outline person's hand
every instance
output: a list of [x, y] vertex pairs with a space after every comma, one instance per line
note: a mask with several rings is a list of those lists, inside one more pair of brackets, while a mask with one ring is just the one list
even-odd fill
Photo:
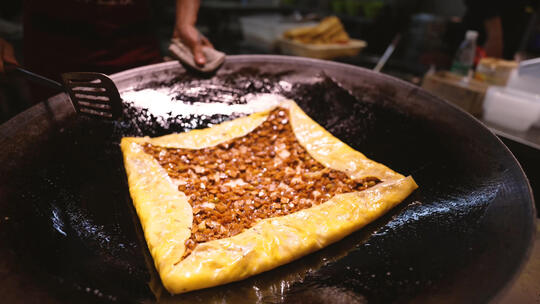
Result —
[[13, 65], [18, 65], [18, 63], [14, 55], [14, 50], [11, 44], [5, 40], [1, 38], [0, 39], [0, 73], [4, 73], [5, 71], [5, 67], [6, 63], [15, 64]]
[[213, 46], [208, 39], [201, 34], [195, 27], [195, 26], [187, 24], [188, 25], [182, 25], [175, 27], [173, 37], [178, 38], [191, 50], [194, 56], [194, 60], [197, 65], [202, 66], [206, 63], [206, 59], [203, 52], [203, 47], [209, 47], [213, 48]]

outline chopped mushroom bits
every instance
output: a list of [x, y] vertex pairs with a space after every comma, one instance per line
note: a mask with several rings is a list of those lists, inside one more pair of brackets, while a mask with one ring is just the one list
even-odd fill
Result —
[[266, 121], [247, 135], [230, 140], [213, 147], [196, 150], [158, 147], [150, 144], [144, 144], [144, 151], [153, 156], [174, 180], [178, 185], [178, 189], [186, 194], [193, 209], [192, 236], [185, 242], [186, 250], [184, 257], [188, 256], [199, 243], [234, 236], [251, 227], [261, 219], [282, 216], [323, 203], [337, 194], [363, 190], [379, 182], [378, 178], [366, 178], [360, 181], [349, 178], [345, 173], [325, 167], [310, 156], [297, 140], [289, 122], [287, 109], [279, 108], [271, 112]]

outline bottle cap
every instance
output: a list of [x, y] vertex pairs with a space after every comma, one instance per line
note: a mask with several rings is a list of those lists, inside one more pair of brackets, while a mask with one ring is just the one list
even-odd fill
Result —
[[478, 32], [473, 30], [468, 30], [465, 35], [466, 39], [471, 39], [469, 40], [477, 39], [478, 35]]

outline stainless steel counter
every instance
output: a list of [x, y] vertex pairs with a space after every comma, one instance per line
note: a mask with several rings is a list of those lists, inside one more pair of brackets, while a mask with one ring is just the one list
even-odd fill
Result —
[[535, 243], [530, 254], [529, 260], [525, 265], [522, 271], [515, 280], [513, 284], [494, 302], [499, 304], [512, 303], [540, 303], [540, 220], [537, 220], [537, 227]]
[[495, 134], [501, 137], [512, 140], [535, 149], [540, 151], [540, 127], [533, 127], [525, 132], [520, 132], [509, 129], [486, 121], [482, 119], [480, 119], [483, 123], [489, 127]]

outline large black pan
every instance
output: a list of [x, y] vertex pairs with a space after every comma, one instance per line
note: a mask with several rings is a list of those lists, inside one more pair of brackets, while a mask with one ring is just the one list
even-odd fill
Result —
[[[189, 75], [176, 63], [165, 63], [132, 70], [112, 76], [121, 91], [159, 86], [198, 87], [197, 95], [180, 94], [183, 100], [202, 101], [226, 96], [242, 103], [241, 95], [250, 92], [275, 92], [294, 98], [307, 113], [335, 135], [369, 157], [415, 179], [420, 187], [404, 203], [364, 229], [317, 253], [248, 280], [175, 297], [162, 296], [162, 301], [207, 302], [243, 302], [298, 303], [427, 302], [478, 303], [494, 299], [512, 280], [527, 257], [533, 235], [534, 206], [527, 180], [514, 157], [496, 137], [472, 117], [416, 87], [387, 76], [351, 66], [323, 61], [273, 56], [231, 56], [216, 76], [205, 80]], [[118, 141], [124, 135], [157, 135], [206, 125], [228, 119], [224, 116], [173, 118], [166, 129], [147, 113], [127, 107], [124, 121], [117, 124], [78, 119], [65, 96], [60, 95], [19, 115], [0, 127], [0, 159], [2, 166], [0, 191], [0, 291], [4, 302], [33, 302], [38, 298], [45, 302], [149, 302], [160, 292], [155, 276], [129, 197]]]

